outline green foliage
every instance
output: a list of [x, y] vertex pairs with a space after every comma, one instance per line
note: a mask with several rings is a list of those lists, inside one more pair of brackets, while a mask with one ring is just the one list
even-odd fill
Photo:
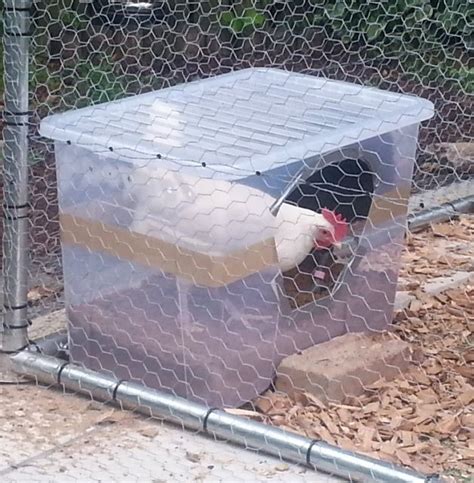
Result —
[[101, 59], [90, 59], [81, 61], [74, 65], [58, 68], [54, 65], [43, 65], [34, 70], [31, 80], [32, 84], [45, 90], [38, 100], [50, 105], [59, 105], [65, 108], [78, 108], [93, 104], [115, 100], [125, 95], [127, 89], [126, 82], [127, 77], [116, 73], [113, 64], [105, 57]]
[[464, 37], [467, 41], [469, 29], [469, 23], [472, 27], [474, 8], [468, 6], [464, 0], [399, 0], [388, 2], [381, 0], [373, 0], [366, 2], [355, 0], [319, 0], [310, 2], [314, 10], [312, 24], [317, 24], [325, 27], [330, 36], [341, 39], [347, 43], [357, 41], [378, 46], [382, 50], [386, 48], [390, 52], [403, 48], [407, 50], [412, 46], [419, 49], [420, 44], [429, 47], [447, 45]]
[[219, 24], [223, 27], [229, 29], [235, 36], [247, 36], [260, 29], [264, 26], [268, 19], [264, 8], [271, 2], [267, 1], [259, 1], [245, 0], [240, 2], [236, 2], [222, 11], [219, 16]]
[[[284, 34], [289, 38], [307, 38], [319, 43], [313, 47], [336, 59], [345, 52], [358, 54], [362, 62], [377, 66], [396, 60], [405, 74], [425, 83], [450, 83], [469, 93], [474, 92], [474, 69], [468, 66], [468, 43], [472, 43], [472, 24], [474, 20], [474, 4], [461, 0], [319, 0], [294, 0], [290, 2], [271, 0], [207, 0], [199, 4], [193, 15], [198, 23], [206, 21], [202, 28], [208, 32], [209, 24], [217, 35], [221, 32], [237, 40], [251, 38], [259, 32]], [[33, 62], [32, 87], [44, 86], [41, 103], [58, 102], [68, 107], [116, 99], [130, 91], [136, 92], [148, 86], [156, 86], [159, 79], [148, 74], [125, 75], [119, 68], [120, 58], [111, 59], [114, 54], [96, 51], [93, 55], [77, 53], [70, 59], [64, 57], [61, 44], [63, 38], [81, 34], [86, 36], [90, 20], [84, 13], [85, 3], [78, 0], [37, 0], [35, 26], [37, 39]], [[56, 39], [60, 49], [51, 57], [51, 39]], [[319, 31], [318, 41], [309, 32]], [[79, 46], [83, 40], [78, 38], [71, 43]], [[170, 0], [169, 5], [172, 12], [174, 3]]]
[[36, 0], [35, 5], [36, 11], [40, 13], [36, 19], [36, 25], [40, 27], [49, 28], [54, 28], [56, 25], [62, 28], [82, 29], [87, 23], [87, 18], [83, 15], [86, 3], [79, 0]]
[[392, 50], [395, 45], [400, 46], [415, 33], [421, 33], [423, 22], [431, 16], [433, 12], [429, 0], [401, 0], [389, 2], [377, 1], [360, 2], [356, 0], [338, 0], [334, 1], [326, 0], [325, 1], [311, 2], [315, 8], [310, 24], [324, 26], [330, 37], [340, 39], [345, 43], [361, 42], [371, 45], [376, 45], [381, 49], [383, 45]]
[[68, 88], [64, 99], [66, 103], [70, 105], [75, 103], [75, 107], [82, 107], [86, 105], [111, 101], [119, 98], [124, 94], [125, 88], [123, 84], [124, 78], [115, 74], [113, 65], [106, 58], [101, 60], [87, 60], [79, 63], [73, 68], [65, 69], [62, 73], [64, 81]]
[[458, 55], [461, 51], [467, 51], [467, 43], [472, 41], [472, 24], [474, 20], [474, 5], [469, 6], [464, 0], [399, 0], [388, 2], [377, 0], [362, 2], [358, 0], [319, 0], [310, 2], [314, 12], [308, 16], [310, 25], [323, 27], [327, 36], [342, 41], [346, 48], [352, 50], [353, 45], [358, 45], [366, 58], [395, 59], [399, 61], [406, 73], [415, 75], [423, 81], [455, 81], [468, 92], [473, 92], [472, 70], [460, 59], [453, 58], [455, 48]]
[[[71, 42], [68, 51], [73, 51], [74, 47], [79, 48], [81, 40], [75, 37], [80, 33], [85, 36], [90, 20], [84, 13], [84, 7], [85, 3], [78, 0], [53, 0], [37, 2], [37, 14], [35, 18], [36, 35], [37, 39], [35, 43], [36, 49], [33, 53], [30, 81], [32, 89], [36, 91], [36, 101], [47, 106], [59, 106], [63, 108], [82, 107], [92, 104], [113, 100], [124, 95], [125, 91], [125, 77], [117, 75], [114, 69], [114, 62], [104, 53], [97, 53], [93, 55], [89, 55], [84, 60], [77, 51], [69, 58], [64, 58], [62, 43], [67, 39]], [[57, 53], [52, 52], [53, 44], [50, 39], [55, 39]]]
[[348, 52], [357, 52], [364, 60], [398, 60], [406, 73], [416, 75], [426, 82], [434, 79], [459, 82], [460, 86], [468, 92], [473, 92], [472, 69], [467, 68], [467, 61], [462, 59], [462, 52], [467, 52], [469, 43], [473, 43], [472, 28], [474, 21], [474, 3], [463, 0], [368, 0], [364, 2], [357, 0], [294, 0], [290, 2], [270, 2], [266, 0], [244, 0], [233, 3], [231, 7], [223, 7], [219, 20], [220, 26], [231, 31], [234, 36], [252, 36], [257, 30], [262, 29], [270, 33], [278, 27], [286, 29], [289, 34], [303, 36], [308, 29], [318, 29], [324, 37], [339, 42], [340, 48]]
[[232, 9], [226, 11], [221, 14], [220, 21], [221, 25], [228, 28], [236, 35], [247, 34], [260, 28], [265, 24], [265, 15], [260, 11], [254, 8], [246, 8], [241, 14], [237, 13]]

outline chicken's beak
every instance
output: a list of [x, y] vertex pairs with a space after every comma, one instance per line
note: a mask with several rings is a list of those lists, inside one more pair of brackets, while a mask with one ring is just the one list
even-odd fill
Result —
[[333, 246], [336, 250], [340, 250], [342, 247], [342, 243], [340, 242], [335, 242], [333, 245]]

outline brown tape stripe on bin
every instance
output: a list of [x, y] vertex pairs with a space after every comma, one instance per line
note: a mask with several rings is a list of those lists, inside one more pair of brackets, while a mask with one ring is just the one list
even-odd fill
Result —
[[208, 255], [177, 246], [159, 239], [139, 234], [130, 230], [68, 214], [61, 214], [60, 219], [62, 243], [66, 245], [74, 245], [89, 249], [92, 252], [103, 252], [123, 260], [138, 263], [189, 279], [192, 283], [210, 287], [220, 287], [254, 274], [277, 264], [277, 255], [273, 239], [268, 239], [253, 245], [244, 250], [234, 252], [225, 257]]

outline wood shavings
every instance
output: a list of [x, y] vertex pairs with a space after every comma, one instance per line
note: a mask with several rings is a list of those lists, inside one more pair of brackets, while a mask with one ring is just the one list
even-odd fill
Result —
[[43, 286], [38, 286], [30, 289], [27, 294], [28, 302], [32, 303], [40, 300], [44, 298], [50, 297], [56, 295], [60, 291], [59, 289], [51, 288]]
[[256, 399], [254, 402], [255, 407], [261, 412], [267, 415], [273, 416], [278, 415], [286, 415], [288, 410], [292, 405], [291, 401], [288, 396], [284, 395], [281, 393], [274, 393], [268, 392]]
[[242, 417], [246, 417], [260, 420], [263, 419], [264, 415], [255, 411], [237, 408], [225, 408], [225, 412], [226, 412], [233, 415]]
[[465, 390], [467, 391], [462, 393], [458, 396], [458, 400], [461, 405], [465, 406], [471, 404], [474, 400], [474, 388], [472, 388]]
[[425, 473], [454, 473], [456, 477], [472, 475], [474, 464], [474, 441], [472, 430], [474, 426], [474, 322], [474, 287], [467, 285], [434, 295], [424, 293], [421, 287], [431, 278], [450, 275], [459, 270], [472, 271], [474, 267], [474, 217], [463, 215], [459, 220], [435, 225], [430, 230], [409, 235], [403, 261], [400, 286], [415, 297], [407, 309], [396, 314], [393, 336], [410, 343], [414, 352], [419, 351], [420, 355], [412, 371], [390, 382], [382, 379], [371, 385], [362, 396], [349, 398], [341, 404], [324, 403], [310, 395], [301, 393], [291, 401], [285, 395], [273, 393], [267, 403], [257, 400], [261, 411], [266, 414], [272, 424], [297, 431], [310, 437], [319, 438], [343, 448], [397, 463]]

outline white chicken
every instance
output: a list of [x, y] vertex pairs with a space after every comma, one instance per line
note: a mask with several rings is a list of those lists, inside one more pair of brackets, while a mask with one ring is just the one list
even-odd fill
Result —
[[337, 245], [346, 235], [348, 226], [346, 221], [332, 211], [325, 209], [320, 213], [283, 202], [275, 216], [269, 211], [275, 199], [268, 194], [248, 186], [219, 179], [197, 177], [179, 172], [143, 167], [136, 170], [129, 179], [131, 183], [130, 193], [135, 202], [135, 213], [130, 229], [136, 232], [166, 240], [202, 253], [213, 254], [231, 253], [235, 249], [240, 249], [274, 236], [280, 271], [285, 272], [299, 265], [314, 248], [321, 249]]
[[283, 202], [276, 217], [277, 230], [275, 236], [275, 241], [279, 263], [279, 267], [282, 272], [288, 271], [302, 263], [314, 248], [319, 249], [329, 248], [333, 246], [338, 247], [347, 234], [347, 223], [343, 218], [324, 208], [321, 213]]

